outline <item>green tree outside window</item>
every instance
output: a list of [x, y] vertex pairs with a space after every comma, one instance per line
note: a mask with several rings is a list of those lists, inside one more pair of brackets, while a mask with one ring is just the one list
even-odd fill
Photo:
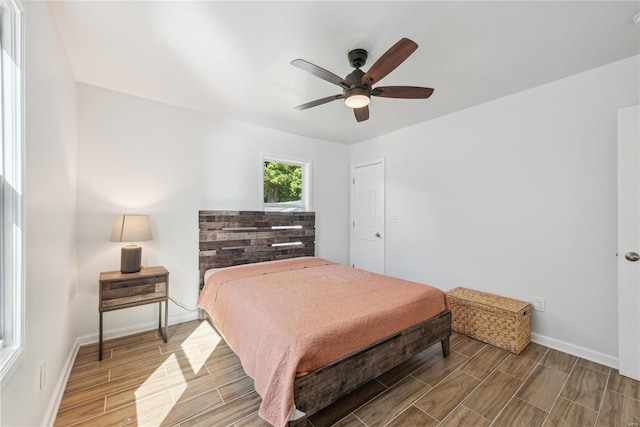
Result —
[[302, 167], [288, 164], [264, 161], [264, 203], [276, 203], [296, 201], [302, 200]]

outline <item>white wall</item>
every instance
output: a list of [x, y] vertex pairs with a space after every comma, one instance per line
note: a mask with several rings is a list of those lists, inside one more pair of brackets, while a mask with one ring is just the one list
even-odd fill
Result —
[[[87, 85], [79, 84], [78, 233], [79, 299], [75, 308], [77, 323], [73, 334], [96, 340], [98, 328], [98, 272], [119, 269], [121, 243], [108, 242], [113, 216], [118, 213], [144, 213], [150, 215], [154, 240], [143, 243], [143, 265], [164, 265], [170, 272], [170, 295], [189, 306], [194, 306], [198, 295], [198, 209], [258, 210], [260, 205], [259, 192], [260, 152], [293, 156], [312, 161], [313, 177], [313, 208], [317, 213], [317, 255], [343, 263], [348, 263], [348, 146], [306, 138], [223, 118], [219, 118]], [[129, 327], [155, 321], [157, 307], [152, 305], [105, 313], [105, 332], [119, 334]], [[189, 313], [170, 303], [168, 315], [178, 321]]]
[[[70, 333], [72, 318], [71, 308], [76, 288], [76, 254], [75, 231], [77, 123], [76, 83], [46, 2], [23, 2], [26, 9], [26, 266], [26, 342], [25, 349], [9, 378], [2, 383], [0, 424], [4, 426], [24, 425], [29, 426], [41, 425], [49, 412], [57, 387], [56, 381], [61, 380], [67, 358], [72, 350], [76, 336]], [[46, 362], [46, 381], [44, 389], [40, 390], [40, 365]]]
[[[639, 58], [634, 57], [352, 146], [351, 164], [386, 157], [386, 270], [388, 274], [431, 284], [447, 290], [456, 286], [464, 286], [529, 301], [538, 296], [546, 298], [546, 313], [533, 312], [532, 329], [542, 341], [610, 364], [615, 363], [617, 355], [616, 188], [616, 109], [639, 103]], [[394, 225], [389, 219], [397, 212], [399, 221]], [[436, 90], [434, 97], [447, 95]]]

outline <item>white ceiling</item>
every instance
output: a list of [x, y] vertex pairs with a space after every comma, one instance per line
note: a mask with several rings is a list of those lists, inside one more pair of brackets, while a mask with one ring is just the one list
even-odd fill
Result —
[[[422, 1], [288, 2], [150, 1], [54, 1], [51, 6], [78, 81], [198, 111], [225, 116], [305, 136], [344, 143], [355, 143], [640, 53], [640, 25], [634, 25], [633, 18], [640, 10], [639, 1], [494, 1]], [[369, 53], [367, 68], [403, 36], [417, 42], [419, 49], [379, 84], [435, 87], [434, 95], [426, 100], [371, 99], [369, 121], [358, 123], [341, 100], [303, 111], [294, 110], [293, 106], [341, 92], [340, 88], [289, 65], [292, 60], [300, 57], [343, 77], [351, 71], [345, 53], [354, 48], [365, 48]]]

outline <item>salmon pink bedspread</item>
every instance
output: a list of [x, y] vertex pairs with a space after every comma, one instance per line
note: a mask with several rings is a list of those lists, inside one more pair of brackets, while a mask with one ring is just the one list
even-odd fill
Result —
[[440, 290], [429, 286], [351, 268], [318, 258], [306, 257], [288, 260], [239, 266], [220, 270], [212, 274], [207, 281], [198, 301], [198, 306], [208, 313], [216, 327], [240, 359], [245, 372], [254, 379], [256, 390], [263, 398], [259, 415], [275, 426], [285, 426], [294, 407], [294, 377], [304, 375], [440, 313], [447, 308], [446, 295]]

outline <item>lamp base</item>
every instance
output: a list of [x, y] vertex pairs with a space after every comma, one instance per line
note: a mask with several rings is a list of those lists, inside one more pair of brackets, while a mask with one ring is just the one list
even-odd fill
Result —
[[141, 271], [141, 252], [142, 248], [138, 245], [128, 245], [121, 248], [121, 273], [135, 273]]

